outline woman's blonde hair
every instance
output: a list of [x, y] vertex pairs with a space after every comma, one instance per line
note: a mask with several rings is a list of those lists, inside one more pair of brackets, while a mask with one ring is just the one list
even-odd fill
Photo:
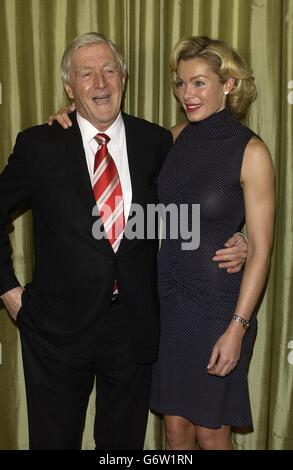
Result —
[[221, 83], [225, 83], [230, 78], [234, 78], [235, 82], [233, 88], [227, 97], [227, 105], [236, 118], [240, 118], [244, 117], [248, 107], [256, 97], [256, 87], [252, 73], [248, 68], [245, 62], [237, 51], [223, 41], [211, 39], [205, 36], [196, 36], [194, 37], [184, 38], [177, 43], [170, 56], [170, 67], [172, 72], [176, 73], [178, 65], [181, 60], [187, 60], [193, 58], [200, 58], [207, 62], [211, 68], [218, 76]]

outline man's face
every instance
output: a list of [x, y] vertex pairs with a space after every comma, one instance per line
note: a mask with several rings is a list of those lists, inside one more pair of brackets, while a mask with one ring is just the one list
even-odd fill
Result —
[[87, 120], [100, 131], [104, 131], [111, 126], [116, 119], [120, 111], [125, 79], [122, 75], [120, 66], [112, 50], [107, 44], [101, 43], [80, 47], [73, 55], [69, 69], [70, 84], [64, 83], [64, 86], [70, 99], [74, 99], [78, 113]]

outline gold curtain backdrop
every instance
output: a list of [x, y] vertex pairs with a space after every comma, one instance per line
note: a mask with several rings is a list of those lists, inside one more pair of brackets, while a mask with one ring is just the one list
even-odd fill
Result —
[[[124, 108], [127, 112], [169, 127], [185, 119], [171, 93], [168, 57], [173, 45], [183, 36], [204, 34], [226, 41], [238, 49], [254, 70], [258, 91], [258, 98], [252, 106], [246, 122], [267, 144], [273, 156], [277, 177], [277, 195], [278, 203], [274, 252], [267, 290], [259, 310], [259, 329], [249, 373], [249, 380], [254, 420], [254, 433], [234, 433], [235, 447], [241, 449], [293, 449], [293, 419], [292, 402], [293, 364], [292, 269], [293, 258], [292, 235], [293, 174], [292, 161], [293, 59], [293, 0], [0, 0], [0, 171], [4, 167], [19, 130], [46, 121], [49, 115], [67, 102], [61, 84], [59, 65], [64, 48], [73, 37], [89, 31], [99, 31], [111, 38], [125, 55], [129, 66], [129, 78]], [[18, 331], [4, 310], [0, 310], [0, 449], [28, 449], [28, 440], [25, 395]], [[21, 283], [30, 281], [33, 262], [31, 220], [29, 212], [17, 219], [10, 234], [14, 252], [15, 271]], [[161, 449], [163, 445], [162, 422], [150, 413], [145, 449]], [[84, 450], [93, 448], [92, 430], [94, 413], [93, 395], [90, 400], [83, 443]]]

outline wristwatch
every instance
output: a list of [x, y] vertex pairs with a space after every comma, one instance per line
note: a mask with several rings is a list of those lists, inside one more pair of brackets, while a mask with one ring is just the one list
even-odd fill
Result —
[[250, 324], [249, 320], [245, 319], [242, 317], [236, 314], [235, 313], [232, 317], [232, 320], [237, 321], [242, 324], [243, 328], [246, 330], [249, 328]]

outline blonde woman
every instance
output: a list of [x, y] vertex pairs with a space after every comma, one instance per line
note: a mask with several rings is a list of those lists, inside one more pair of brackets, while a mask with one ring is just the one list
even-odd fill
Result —
[[[256, 94], [254, 80], [243, 60], [233, 48], [223, 42], [205, 37], [192, 37], [179, 41], [171, 56], [171, 69], [174, 74], [174, 92], [186, 114], [189, 125], [173, 129], [178, 136], [160, 172], [158, 183], [160, 201], [165, 204], [200, 204], [200, 247], [196, 250], [182, 250], [181, 240], [164, 239], [159, 256], [159, 290], [161, 309], [161, 332], [159, 358], [154, 368], [151, 395], [151, 409], [164, 415], [167, 449], [195, 449], [196, 441], [202, 449], [232, 449], [231, 426], [252, 426], [252, 422], [247, 379], [247, 372], [257, 329], [255, 310], [267, 277], [273, 238], [274, 212], [274, 172], [270, 154], [265, 144], [248, 128], [239, 122]], [[229, 234], [241, 230], [245, 219], [248, 233], [248, 255], [244, 271], [232, 276], [224, 270], [218, 270], [212, 259], [215, 248], [223, 245]]]

